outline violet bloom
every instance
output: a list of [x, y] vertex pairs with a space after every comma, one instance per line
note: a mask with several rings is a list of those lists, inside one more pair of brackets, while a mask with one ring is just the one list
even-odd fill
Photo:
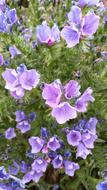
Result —
[[28, 183], [32, 180], [37, 183], [43, 175], [43, 173], [42, 172], [38, 173], [36, 171], [32, 170], [30, 171], [23, 176], [23, 182], [24, 184]]
[[81, 94], [79, 90], [80, 90], [80, 86], [77, 81], [73, 80], [71, 80], [65, 85], [64, 89], [64, 93], [66, 98], [69, 99], [75, 98], [79, 96]]
[[51, 113], [54, 118], [56, 119], [59, 124], [63, 124], [70, 120], [71, 119], [73, 119], [77, 117], [77, 113], [75, 108], [71, 106], [68, 102], [63, 102], [61, 103], [54, 108], [53, 109]]
[[17, 168], [13, 166], [8, 166], [8, 168], [9, 174], [13, 175], [17, 175], [18, 174], [19, 168]]
[[67, 140], [68, 144], [72, 145], [73, 146], [78, 146], [81, 140], [81, 133], [79, 131], [71, 130], [67, 135]]
[[42, 96], [44, 100], [45, 98], [46, 102], [45, 103], [51, 107], [53, 108], [57, 106], [60, 101], [62, 93], [61, 94], [61, 90], [59, 84], [58, 84], [54, 82], [50, 84], [45, 84], [43, 89]]
[[68, 161], [64, 161], [65, 173], [70, 176], [72, 176], [70, 177], [74, 176], [75, 171], [79, 169], [80, 168], [78, 164], [74, 162]]
[[5, 88], [11, 91], [15, 91], [17, 87], [15, 87], [19, 84], [18, 79], [18, 73], [14, 70], [16, 69], [9, 69], [5, 68], [7, 69], [2, 73], [2, 76], [6, 83]]
[[23, 120], [26, 120], [27, 118], [25, 114], [22, 110], [17, 110], [15, 113], [16, 117], [16, 121], [19, 122]]
[[55, 151], [60, 148], [60, 146], [59, 139], [58, 141], [56, 137], [51, 137], [48, 142], [47, 147], [53, 151]]
[[80, 157], [84, 159], [86, 159], [86, 158], [90, 153], [91, 155], [91, 150], [87, 149], [83, 143], [81, 141], [77, 148], [76, 158]]
[[10, 92], [11, 96], [12, 96], [16, 99], [20, 99], [24, 96], [25, 92], [23, 88], [19, 87], [17, 87], [16, 90]]
[[11, 140], [11, 139], [16, 137], [16, 132], [15, 134], [14, 128], [8, 128], [5, 132], [5, 137], [6, 139]]
[[55, 169], [61, 168], [63, 163], [63, 159], [61, 155], [57, 155], [52, 161], [52, 164]]
[[93, 102], [95, 100], [93, 96], [92, 95], [93, 90], [89, 87], [89, 88], [86, 89], [82, 96], [78, 99], [77, 98], [76, 104], [76, 108], [78, 112], [86, 112], [87, 111], [87, 107], [89, 102]]
[[84, 144], [86, 148], [93, 149], [94, 147], [94, 143], [97, 138], [97, 135], [94, 135], [88, 132], [86, 132], [82, 134], [82, 141]]
[[11, 53], [11, 59], [15, 59], [13, 58], [17, 56], [17, 55], [21, 55], [21, 52], [17, 49], [15, 45], [14, 46], [10, 46], [9, 49], [10, 55]]
[[6, 4], [5, 0], [0, 0], [0, 10], [3, 11], [5, 7], [5, 2]]
[[42, 139], [38, 137], [32, 137], [30, 138], [29, 139], [29, 144], [30, 144], [32, 148], [31, 153], [36, 153], [40, 152], [43, 147], [45, 143], [46, 142]]
[[0, 66], [2, 66], [4, 62], [4, 60], [2, 54], [0, 54]]
[[93, 6], [98, 4], [100, 0], [92, 0], [94, 1], [90, 0], [79, 0], [79, 6], [82, 7], [87, 6], [85, 5], [89, 6]]
[[32, 165], [32, 169], [38, 173], [43, 172], [45, 172], [47, 168], [48, 164], [47, 163], [43, 158], [40, 157], [35, 160], [34, 161]]
[[29, 164], [25, 163], [25, 161], [21, 161], [20, 167], [20, 171], [23, 173], [27, 173], [26, 172], [29, 168]]
[[6, 17], [2, 11], [0, 11], [0, 32], [3, 33], [8, 32], [8, 28], [9, 30], [8, 25], [6, 19]]
[[9, 178], [9, 173], [8, 175], [4, 167], [5, 166], [0, 166], [0, 180], [8, 180]]
[[90, 118], [90, 119], [86, 124], [85, 128], [89, 130], [91, 134], [96, 135], [96, 126], [98, 122], [97, 118], [93, 117], [94, 118]]
[[57, 25], [55, 23], [54, 26], [51, 28], [48, 26], [46, 21], [43, 21], [41, 25], [37, 26], [36, 31], [37, 41], [38, 45], [39, 43], [42, 44], [46, 44], [50, 46], [54, 44], [55, 42], [59, 42], [60, 38], [60, 32]]
[[19, 76], [19, 81], [21, 85], [22, 88], [26, 90], [32, 90], [32, 88], [35, 88], [38, 84], [40, 79], [40, 75], [39, 74], [35, 69], [30, 69], [32, 70], [27, 70], [21, 74], [20, 78]]
[[16, 127], [16, 128], [20, 130], [22, 134], [25, 133], [31, 129], [31, 125], [29, 124], [27, 120], [23, 121], [17, 124]]
[[10, 9], [7, 14], [8, 16], [8, 18], [11, 25], [12, 23], [12, 26], [15, 22], [16, 24], [17, 18], [16, 9]]
[[101, 182], [96, 186], [96, 190], [107, 190], [107, 181], [106, 180], [102, 182]]
[[91, 36], [95, 33], [99, 25], [99, 23], [100, 17], [95, 14], [96, 13], [90, 13], [92, 12], [88, 13], [85, 17], [82, 17], [82, 13], [81, 9], [77, 6], [74, 6], [70, 9], [72, 10], [68, 13], [68, 17], [69, 23], [71, 25], [66, 26], [62, 29], [61, 34], [62, 38], [65, 39], [66, 43], [67, 43], [67, 47], [69, 47], [69, 48], [74, 46], [78, 44], [81, 38], [81, 37], [85, 36], [83, 37]]

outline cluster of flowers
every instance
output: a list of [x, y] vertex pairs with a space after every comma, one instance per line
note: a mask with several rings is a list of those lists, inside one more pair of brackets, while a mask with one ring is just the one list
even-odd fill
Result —
[[5, 0], [1, 0], [0, 3], [0, 32], [2, 32], [2, 33], [11, 31], [13, 24], [15, 24], [17, 22], [17, 18], [16, 9], [10, 9], [10, 8], [6, 6], [6, 4]]
[[[36, 115], [35, 112], [30, 112], [28, 116], [22, 111], [21, 110], [17, 110], [15, 113], [16, 117], [16, 121], [17, 123], [16, 128], [19, 129], [22, 134], [23, 134], [30, 130], [31, 128], [30, 122], [32, 122], [36, 119]], [[15, 129], [13, 128], [8, 128], [5, 132], [5, 138], [9, 140], [10, 140], [16, 137]]]
[[[41, 128], [41, 136], [34, 136], [29, 138], [29, 143], [31, 147], [31, 151], [27, 156], [33, 155], [32, 158], [34, 159], [32, 163], [33, 164], [26, 164], [23, 160], [20, 165], [15, 162], [14, 161], [13, 166], [9, 166], [8, 169], [8, 173], [2, 165], [0, 168], [0, 180], [3, 180], [12, 179], [18, 183], [21, 187], [25, 187], [26, 183], [30, 182], [32, 179], [34, 182], [38, 182], [42, 176], [43, 176], [47, 169], [48, 165], [52, 165], [54, 169], [64, 169], [66, 174], [70, 176], [74, 176], [75, 171], [79, 169], [80, 168], [79, 164], [72, 161], [72, 155], [75, 151], [72, 152], [73, 147], [77, 147], [76, 154], [76, 158], [80, 157], [84, 159], [90, 154], [91, 154], [91, 151], [94, 147], [94, 143], [97, 138], [96, 131], [96, 126], [98, 122], [96, 118], [94, 117], [87, 120], [80, 120], [79, 123], [73, 126], [72, 129], [68, 128], [63, 128], [62, 131], [66, 137], [66, 139], [67, 143], [64, 143], [62, 139], [56, 136], [54, 136], [50, 137], [50, 132], [45, 128]], [[17, 175], [20, 170], [22, 172], [21, 173], [25, 174], [22, 179], [16, 178], [15, 175]], [[16, 117], [18, 121], [22, 119], [23, 117], [23, 113], [19, 112]], [[70, 147], [68, 150], [68, 145], [70, 145]]]
[[[53, 83], [49, 84], [45, 83], [43, 89], [42, 96], [45, 101], [46, 101], [45, 103], [52, 108], [52, 110], [51, 115], [56, 119], [59, 124], [63, 124], [70, 120], [71, 119], [73, 119], [77, 117], [77, 112], [86, 112], [87, 110], [87, 106], [89, 102], [93, 102], [94, 100], [93, 96], [92, 95], [92, 90], [90, 87], [86, 89], [86, 91], [80, 96], [80, 86], [77, 81], [73, 80], [71, 80], [63, 87], [60, 81], [61, 80], [55, 80]], [[72, 107], [68, 101], [71, 101], [69, 100], [74, 100], [74, 107]], [[80, 97], [78, 98], [79, 95]]]
[[26, 90], [30, 91], [38, 85], [40, 79], [40, 75], [39, 74], [35, 69], [27, 70], [26, 66], [22, 64], [16, 69], [18, 70], [13, 69], [9, 69], [7, 68], [2, 74], [2, 76], [6, 83], [5, 88], [9, 90], [10, 90], [11, 95], [15, 98], [18, 99], [22, 98], [24, 95]]

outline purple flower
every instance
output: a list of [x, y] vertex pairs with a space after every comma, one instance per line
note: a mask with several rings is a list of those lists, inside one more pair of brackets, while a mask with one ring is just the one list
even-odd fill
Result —
[[43, 172], [45, 172], [47, 168], [47, 164], [48, 166], [47, 162], [42, 158], [40, 157], [35, 160], [34, 161], [32, 165], [32, 169], [38, 173]]
[[82, 7], [87, 6], [85, 5], [89, 6], [93, 6], [98, 4], [100, 0], [93, 0], [95, 1], [89, 0], [79, 0], [79, 6]]
[[29, 164], [25, 163], [25, 161], [22, 161], [20, 165], [20, 170], [22, 173], [26, 173], [26, 172], [29, 168]]
[[16, 127], [18, 129], [22, 132], [20, 133], [25, 133], [31, 129], [31, 125], [29, 124], [27, 120], [23, 121], [17, 124]]
[[16, 89], [16, 85], [18, 85], [18, 81], [17, 78], [18, 74], [16, 73], [15, 69], [7, 69], [6, 67], [6, 71], [3, 72], [2, 75], [3, 78], [6, 82], [5, 88], [11, 90], [9, 91], [14, 91]]
[[78, 146], [81, 140], [81, 133], [78, 131], [72, 130], [67, 134], [67, 138], [68, 144], [69, 144], [73, 146]]
[[94, 142], [97, 138], [97, 135], [94, 135], [88, 132], [86, 132], [82, 134], [82, 141], [84, 144], [86, 148], [93, 149], [94, 147]]
[[27, 68], [23, 70], [23, 72], [16, 71], [15, 69], [6, 69], [6, 71], [2, 73], [2, 76], [6, 83], [5, 88], [9, 90], [10, 90], [11, 95], [15, 98], [18, 99], [22, 98], [24, 96], [25, 90], [32, 90], [32, 88], [36, 87], [39, 82], [40, 75], [38, 74], [36, 70], [32, 69], [31, 70], [27, 70]]
[[59, 124], [63, 124], [70, 120], [71, 119], [73, 119], [77, 117], [77, 113], [75, 108], [71, 106], [68, 102], [63, 102], [61, 103], [54, 108], [53, 109], [51, 113], [54, 118], [56, 119]]
[[13, 96], [15, 99], [20, 99], [24, 96], [25, 92], [23, 88], [19, 87], [17, 87], [15, 91], [11, 91], [10, 93], [12, 97]]
[[86, 130], [87, 128], [90, 132], [91, 133], [94, 135], [96, 135], [96, 126], [98, 122], [98, 121], [94, 116], [93, 118], [89, 118], [91, 119], [87, 122], [85, 128], [86, 126]]
[[30, 144], [32, 148], [31, 153], [36, 153], [40, 152], [43, 147], [45, 143], [46, 142], [42, 139], [38, 137], [32, 137], [30, 138], [29, 139], [29, 144]]
[[21, 55], [21, 52], [17, 49], [15, 45], [14, 46], [10, 46], [9, 49], [10, 55], [11, 53], [11, 59], [15, 59], [13, 58], [17, 56], [17, 55]]
[[60, 144], [56, 137], [51, 137], [48, 142], [47, 147], [53, 151], [55, 151], [60, 148]]
[[36, 118], [36, 113], [34, 112], [30, 112], [28, 118], [29, 118], [29, 122], [33, 122]]
[[106, 190], [107, 188], [107, 181], [102, 181], [104, 182], [100, 182], [96, 187], [96, 190]]
[[21, 74], [25, 71], [27, 70], [27, 68], [25, 64], [20, 64], [18, 68], [17, 66], [17, 72]]
[[16, 121], [19, 122], [23, 120], [27, 119], [27, 118], [24, 112], [20, 110], [17, 110], [15, 113], [16, 117]]
[[8, 166], [8, 168], [9, 174], [13, 175], [17, 175], [18, 174], [19, 168], [17, 168], [13, 166]]
[[61, 155], [57, 155], [52, 161], [52, 164], [55, 169], [61, 168], [63, 163], [63, 159]]
[[44, 44], [42, 43], [49, 45], [49, 46], [54, 44], [54, 43], [59, 41], [60, 39], [60, 32], [57, 25], [55, 23], [54, 26], [51, 28], [48, 26], [46, 21], [45, 20], [42, 24], [42, 25], [37, 26], [36, 31], [36, 35], [38, 44], [41, 43], [39, 44]]
[[87, 88], [85, 92], [83, 94], [78, 100], [77, 98], [76, 104], [76, 108], [78, 112], [86, 112], [87, 110], [87, 106], [89, 102], [93, 102], [95, 100], [93, 96], [92, 95], [93, 90], [89, 87], [90, 88]]
[[15, 134], [14, 128], [8, 128], [5, 132], [5, 137], [6, 139], [11, 140], [11, 139], [16, 137], [16, 132]]
[[86, 15], [86, 16], [82, 18], [82, 14], [81, 10], [78, 6], [74, 6], [70, 9], [72, 10], [68, 13], [68, 17], [69, 23], [71, 25], [66, 26], [62, 29], [61, 34], [62, 38], [65, 39], [66, 43], [67, 43], [67, 47], [69, 47], [69, 48], [74, 46], [79, 43], [80, 40], [83, 35], [84, 37], [93, 35], [96, 31], [99, 25], [99, 19], [100, 21], [99, 15], [98, 17], [95, 13], [91, 13], [91, 12]]
[[2, 11], [0, 11], [0, 32], [3, 33], [8, 32], [8, 25], [6, 19], [6, 17]]
[[4, 167], [5, 166], [0, 166], [0, 180], [8, 180], [9, 178], [9, 173], [8, 175]]
[[35, 69], [30, 69], [32, 70], [27, 70], [24, 72], [22, 74], [19, 78], [19, 82], [20, 82], [22, 88], [26, 90], [32, 90], [32, 88], [35, 88], [38, 84], [40, 79], [40, 75], [39, 74]]
[[43, 99], [47, 100], [46, 101], [46, 104], [53, 108], [54, 107], [56, 107], [60, 101], [62, 93], [61, 94], [61, 90], [59, 84], [58, 84], [55, 82], [54, 82], [50, 84], [45, 84], [43, 90], [42, 95]]
[[0, 54], [0, 66], [2, 66], [4, 62], [4, 60], [2, 54]]
[[0, 3], [0, 10], [3, 11], [5, 7], [5, 0], [1, 0]]
[[91, 151], [85, 147], [85, 145], [81, 142], [80, 142], [77, 148], [76, 158], [77, 156], [77, 158], [80, 157], [84, 159], [86, 159], [87, 155], [91, 154]]
[[24, 184], [28, 183], [32, 180], [37, 183], [43, 175], [43, 173], [42, 172], [38, 173], [36, 171], [32, 170], [30, 171], [23, 176], [23, 180]]
[[66, 98], [69, 99], [78, 97], [80, 94], [80, 90], [79, 92], [80, 88], [80, 85], [78, 84], [79, 83], [74, 80], [70, 80], [65, 86], [64, 89], [64, 93]]
[[16, 9], [12, 9], [8, 11], [8, 18], [11, 25], [12, 23], [12, 26], [15, 22], [16, 24], [17, 18]]
[[79, 169], [80, 168], [78, 164], [74, 162], [68, 161], [64, 161], [65, 173], [70, 176], [72, 176], [70, 177], [74, 176], [75, 171]]

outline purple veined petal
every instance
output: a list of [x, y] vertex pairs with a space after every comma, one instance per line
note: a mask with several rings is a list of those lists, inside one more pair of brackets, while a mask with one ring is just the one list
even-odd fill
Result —
[[54, 39], [54, 41], [59, 42], [60, 40], [60, 31], [57, 25], [58, 24], [54, 24], [51, 30], [51, 35]]
[[54, 118], [56, 119], [59, 124], [63, 124], [70, 120], [71, 119], [73, 119], [77, 117], [77, 113], [75, 108], [71, 106], [68, 102], [65, 102], [61, 103], [54, 108], [51, 113]]
[[32, 177], [32, 180], [37, 183], [37, 181], [38, 183], [40, 179], [43, 175], [43, 173], [42, 172], [36, 173], [38, 172], [35, 172]]
[[77, 148], [76, 158], [80, 157], [84, 159], [86, 159], [86, 158], [90, 153], [91, 155], [91, 150], [87, 149], [83, 143], [81, 141]]
[[36, 153], [40, 152], [43, 147], [45, 143], [46, 142], [42, 139], [38, 137], [32, 137], [30, 138], [29, 139], [29, 144], [30, 144], [32, 148], [31, 153]]
[[81, 9], [77, 6], [72, 6], [70, 11], [67, 16], [68, 16], [69, 21], [72, 25], [72, 23], [78, 26], [80, 26], [81, 25], [82, 13]]
[[1, 53], [0, 56], [0, 65], [1, 67], [4, 63], [4, 59]]
[[45, 84], [43, 90], [42, 95], [43, 99], [47, 100], [46, 101], [46, 104], [53, 108], [54, 107], [56, 107], [60, 101], [62, 93], [61, 94], [61, 90], [59, 84], [57, 84], [54, 82], [50, 84]]
[[0, 3], [0, 10], [3, 11], [5, 7], [6, 4], [5, 0], [1, 0]]
[[82, 142], [84, 143], [85, 147], [89, 149], [93, 149], [94, 147], [94, 143], [97, 138], [97, 135], [94, 135], [88, 132], [84, 133], [82, 135]]
[[11, 59], [14, 59], [15, 56], [20, 55], [21, 55], [21, 52], [17, 49], [15, 45], [14, 46], [10, 46], [9, 49], [9, 51], [11, 55]]
[[6, 139], [11, 140], [11, 139], [16, 137], [16, 132], [15, 134], [14, 128], [8, 128], [5, 132], [5, 137]]
[[52, 164], [55, 169], [61, 168], [63, 163], [63, 159], [61, 155], [57, 155], [52, 161]]
[[79, 131], [71, 130], [67, 135], [67, 140], [68, 144], [72, 145], [73, 146], [78, 146], [81, 140], [81, 133]]
[[17, 20], [17, 18], [16, 9], [12, 9], [8, 11], [8, 16], [10, 24], [14, 24]]
[[32, 170], [36, 171], [38, 173], [47, 171], [46, 170], [48, 165], [46, 161], [47, 160], [42, 159], [44, 158], [39, 157], [35, 160], [34, 161], [32, 165]]
[[20, 87], [18, 87], [14, 92], [13, 89], [10, 93], [12, 97], [13, 96], [15, 99], [19, 99], [23, 98], [23, 97], [25, 93], [24, 89]]
[[51, 137], [48, 142], [47, 147], [53, 151], [55, 151], [60, 148], [60, 144], [59, 140], [55, 137]]
[[72, 176], [70, 177], [74, 176], [76, 170], [78, 170], [80, 168], [78, 164], [74, 162], [68, 161], [64, 161], [65, 173], [70, 176]]
[[100, 17], [94, 13], [89, 13], [83, 18], [82, 25], [81, 29], [82, 35], [86, 35], [87, 36], [88, 35], [89, 36], [94, 34], [97, 30], [99, 25]]
[[35, 171], [31, 170], [32, 171], [28, 171], [23, 177], [23, 182], [24, 184], [28, 183], [32, 180], [33, 174], [34, 176]]
[[78, 112], [86, 112], [87, 111], [87, 107], [89, 102], [93, 102], [95, 100], [93, 96], [92, 95], [93, 89], [92, 91], [91, 87], [90, 87], [86, 89], [82, 96], [78, 99], [77, 98], [76, 104], [76, 108]]
[[64, 93], [66, 98], [68, 99], [75, 98], [79, 96], [81, 94], [79, 90], [80, 90], [80, 86], [77, 81], [73, 80], [70, 80], [64, 87]]
[[100, 0], [79, 0], [79, 6], [82, 7], [87, 6], [85, 5], [92, 6], [97, 5], [98, 4]]
[[2, 76], [6, 83], [5, 88], [10, 90], [14, 88], [17, 83], [17, 76], [18, 76], [15, 70], [16, 69], [9, 69], [5, 68], [7, 69], [2, 73]]
[[21, 85], [23, 89], [31, 91], [29, 90], [33, 90], [31, 89], [34, 88], [38, 85], [40, 79], [40, 75], [39, 74], [35, 69], [31, 69], [31, 70], [24, 71], [19, 78], [20, 85]]
[[66, 41], [67, 45], [68, 49], [69, 48], [73, 47], [79, 43], [80, 37], [80, 33], [78, 29], [75, 29], [77, 28], [73, 25], [69, 26], [66, 26], [62, 29], [61, 34], [62, 38]]
[[49, 26], [48, 26], [46, 21], [45, 20], [42, 24], [36, 27], [36, 32], [37, 42], [42, 44], [43, 43], [47, 43], [49, 38], [50, 36], [51, 38], [51, 30]]
[[23, 121], [19, 123], [16, 125], [16, 128], [20, 130], [22, 134], [25, 133], [31, 129], [31, 125], [27, 122], [29, 121]]
[[96, 135], [96, 126], [98, 122], [97, 118], [95, 117], [91, 117], [93, 118], [89, 118], [91, 119], [87, 122], [85, 128], [86, 126], [86, 130], [87, 128], [90, 132], [91, 133], [94, 135]]
[[8, 32], [8, 25], [6, 20], [6, 16], [1, 12], [3, 11], [0, 11], [0, 32], [4, 33], [7, 32]]
[[21, 110], [17, 110], [15, 113], [17, 123], [18, 122], [19, 122], [28, 118], [26, 116], [25, 113]]

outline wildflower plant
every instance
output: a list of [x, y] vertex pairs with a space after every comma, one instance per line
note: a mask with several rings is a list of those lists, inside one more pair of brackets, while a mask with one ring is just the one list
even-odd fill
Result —
[[16, 1], [18, 0], [10, 1], [0, 0], [0, 84], [1, 91], [0, 106], [0, 189], [13, 190], [36, 189], [71, 190], [90, 190], [101, 189], [106, 182], [101, 182], [101, 172], [107, 168], [106, 157], [106, 150], [107, 98], [107, 91], [106, 45], [106, 24], [105, 19], [107, 10], [102, 1], [98, 0], [80, 0], [74, 1], [68, 0], [58, 1], [60, 0]]

